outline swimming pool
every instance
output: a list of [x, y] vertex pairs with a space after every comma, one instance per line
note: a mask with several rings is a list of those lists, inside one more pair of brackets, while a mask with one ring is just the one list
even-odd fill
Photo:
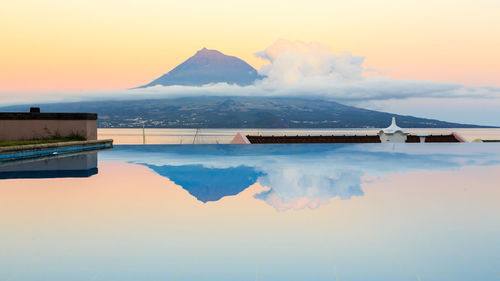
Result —
[[0, 165], [0, 280], [499, 280], [500, 274], [500, 143], [459, 143], [455, 144], [357, 144], [209, 145], [118, 145], [112, 150], [55, 157]]

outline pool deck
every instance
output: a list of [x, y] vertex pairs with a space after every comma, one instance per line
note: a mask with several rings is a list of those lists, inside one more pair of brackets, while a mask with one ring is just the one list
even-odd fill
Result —
[[103, 140], [72, 141], [67, 142], [63, 142], [39, 144], [34, 144], [2, 147], [0, 147], [0, 161], [8, 161], [20, 159], [40, 157], [50, 155], [75, 152], [112, 148], [113, 146], [113, 139], [105, 139]]

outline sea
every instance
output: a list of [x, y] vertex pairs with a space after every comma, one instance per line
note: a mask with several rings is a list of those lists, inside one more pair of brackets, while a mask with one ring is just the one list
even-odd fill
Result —
[[[377, 133], [381, 129], [366, 129], [362, 128], [358, 129], [283, 129], [211, 129], [157, 128], [102, 128], [98, 130], [98, 139], [113, 139], [115, 144], [220, 144], [229, 144], [234, 136], [239, 132], [248, 135], [281, 136], [285, 135], [289, 136], [304, 135], [372, 135]], [[481, 140], [500, 140], [500, 128], [412, 128], [406, 130], [413, 134], [423, 133], [430, 134], [448, 134], [453, 132], [457, 133], [470, 142]]]

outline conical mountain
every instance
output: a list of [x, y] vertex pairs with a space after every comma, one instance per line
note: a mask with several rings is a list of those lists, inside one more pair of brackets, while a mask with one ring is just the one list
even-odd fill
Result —
[[174, 69], [148, 84], [138, 88], [142, 88], [157, 85], [169, 86], [174, 85], [199, 86], [206, 84], [224, 82], [229, 84], [248, 85], [253, 83], [259, 76], [256, 70], [246, 62], [236, 57], [226, 55], [216, 50], [211, 50], [203, 48], [194, 55], [176, 67]]

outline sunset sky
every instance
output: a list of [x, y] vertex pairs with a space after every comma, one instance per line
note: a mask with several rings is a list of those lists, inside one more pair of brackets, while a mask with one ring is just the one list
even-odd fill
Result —
[[[17, 0], [0, 2], [0, 105], [37, 100], [52, 101], [50, 95], [57, 93], [60, 100], [75, 94], [107, 96], [100, 91], [119, 91], [145, 84], [167, 72], [204, 47], [241, 58], [257, 69], [271, 62], [254, 55], [271, 47], [281, 39], [291, 42], [314, 42], [328, 47], [331, 54], [340, 55], [344, 51], [364, 58], [362, 65], [363, 76], [379, 76], [389, 79], [391, 91], [387, 98], [382, 97], [387, 87], [372, 89], [379, 82], [371, 80], [360, 86], [366, 92], [379, 91], [377, 98], [363, 101], [358, 97], [355, 105], [373, 109], [465, 122], [500, 125], [500, 119], [494, 120], [500, 101], [500, 0], [461, 1], [457, 0], [418, 1], [384, 0], [320, 1], [266, 0], [246, 1], [224, 0], [203, 1], [117, 0], [99, 1], [95, 0], [49, 1]], [[447, 111], [443, 111], [443, 101], [423, 100], [435, 97], [446, 83], [455, 85], [452, 90], [447, 89]], [[398, 91], [412, 93], [394, 101], [392, 95]], [[418, 92], [429, 88], [428, 81], [438, 85], [422, 95]], [[419, 99], [411, 103], [406, 102], [412, 98]], [[471, 100], [463, 101], [464, 96]]]
[[2, 36], [0, 58], [0, 92], [27, 92], [100, 90], [128, 88], [145, 83], [168, 71], [203, 47], [214, 49], [242, 58], [257, 69], [265, 62], [255, 57], [254, 53], [263, 49], [278, 39], [317, 41], [330, 46], [335, 53], [346, 51], [366, 57], [365, 66], [375, 68], [392, 78], [442, 81], [477, 86], [500, 86], [500, 2], [495, 0], [460, 1], [454, 0], [422, 1], [373, 1], [365, 0], [343, 1], [262, 1], [236, 1], [232, 0], [196, 1], [123, 0], [119, 1], [75, 0], [71, 1], [53, 0], [39, 1], [17, 0], [0, 3], [0, 29]]

